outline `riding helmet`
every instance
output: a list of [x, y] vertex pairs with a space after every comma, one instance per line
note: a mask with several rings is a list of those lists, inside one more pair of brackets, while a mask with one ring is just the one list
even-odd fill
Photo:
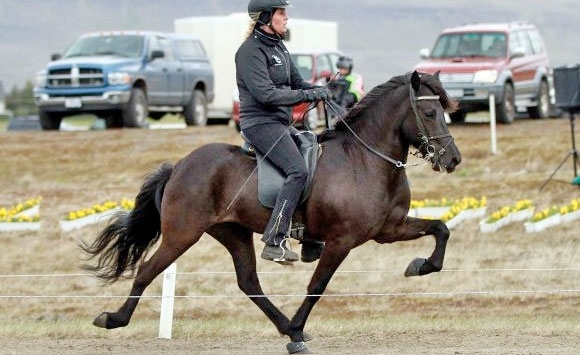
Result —
[[340, 68], [347, 69], [350, 71], [352, 70], [353, 66], [353, 59], [349, 57], [345, 56], [340, 56], [338, 59], [337, 63], [337, 67]]
[[251, 16], [252, 13], [263, 12], [269, 12], [273, 13], [277, 8], [286, 8], [291, 6], [288, 0], [250, 0], [248, 7], [248, 12]]

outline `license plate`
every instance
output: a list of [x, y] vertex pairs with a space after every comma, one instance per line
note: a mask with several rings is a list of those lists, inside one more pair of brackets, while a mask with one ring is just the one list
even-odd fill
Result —
[[461, 89], [452, 89], [450, 90], [446, 90], [447, 93], [449, 97], [454, 98], [459, 98], [463, 97], [463, 90]]
[[65, 107], [68, 108], [81, 108], [82, 106], [82, 100], [79, 98], [68, 98], [70, 99], [65, 99]]

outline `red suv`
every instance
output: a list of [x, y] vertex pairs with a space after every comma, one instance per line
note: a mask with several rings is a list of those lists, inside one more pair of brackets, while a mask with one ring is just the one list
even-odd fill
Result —
[[[335, 51], [309, 50], [291, 51], [290, 56], [304, 80], [317, 85], [326, 85], [328, 79], [338, 71], [336, 64], [342, 53]], [[305, 115], [305, 110], [309, 103], [302, 103], [294, 106], [293, 111], [293, 120], [295, 125], [303, 125], [310, 129], [314, 129], [323, 124], [324, 120], [323, 112], [321, 109], [308, 111]], [[234, 95], [232, 115], [231, 119], [234, 121], [236, 129], [240, 130], [239, 121], [239, 97], [236, 89]]]
[[431, 52], [427, 49], [421, 49], [421, 57], [424, 61], [415, 66], [415, 70], [432, 74], [440, 70], [440, 79], [448, 94], [460, 102], [460, 110], [451, 115], [451, 122], [463, 122], [467, 113], [489, 109], [489, 95], [495, 95], [497, 121], [501, 123], [512, 123], [518, 111], [526, 111], [534, 118], [546, 118], [550, 115], [551, 104], [554, 99], [552, 81], [552, 72], [544, 43], [538, 31], [532, 24], [519, 22], [506, 23], [470, 24], [446, 29], [440, 34]]

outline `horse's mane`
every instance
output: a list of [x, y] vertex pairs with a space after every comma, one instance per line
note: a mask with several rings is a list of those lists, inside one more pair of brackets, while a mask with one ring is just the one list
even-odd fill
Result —
[[[396, 76], [384, 83], [376, 86], [359, 101], [347, 114], [343, 119], [337, 122], [334, 131], [338, 132], [347, 130], [345, 123], [349, 125], [364, 117], [366, 113], [376, 106], [378, 102], [384, 101], [387, 96], [393, 91], [402, 86], [410, 85], [411, 73]], [[430, 75], [425, 73], [421, 73], [421, 84], [429, 88], [435, 95], [439, 95], [439, 100], [443, 108], [449, 112], [454, 112], [458, 107], [458, 103], [449, 97], [436, 76]], [[322, 140], [330, 139], [335, 136], [330, 132], [324, 132], [321, 136]]]

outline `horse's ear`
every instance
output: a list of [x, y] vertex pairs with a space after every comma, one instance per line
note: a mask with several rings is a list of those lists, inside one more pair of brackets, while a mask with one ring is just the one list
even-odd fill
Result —
[[414, 71], [411, 76], [411, 84], [415, 92], [418, 92], [420, 85], [420, 76], [418, 72], [416, 71]]
[[439, 70], [434, 73], [434, 77], [438, 80], [439, 80], [440, 70]]

